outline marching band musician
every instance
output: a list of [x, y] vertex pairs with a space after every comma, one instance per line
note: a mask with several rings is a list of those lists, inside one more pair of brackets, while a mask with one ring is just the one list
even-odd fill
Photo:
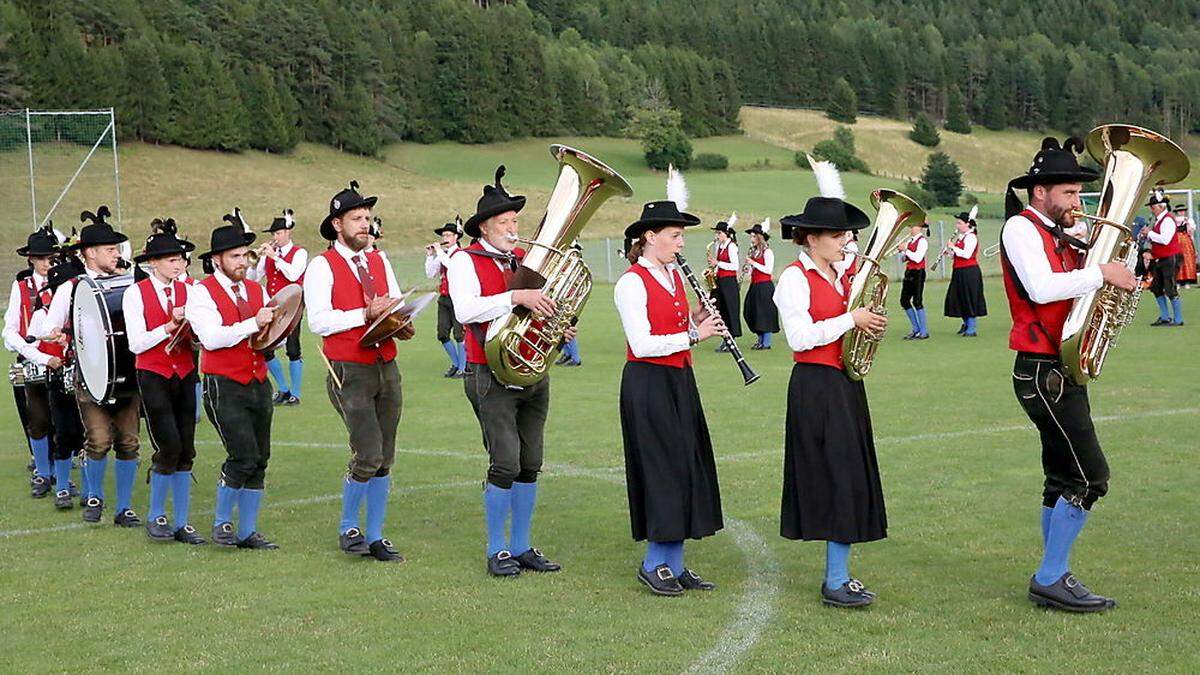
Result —
[[964, 212], [957, 215], [955, 225], [958, 234], [949, 247], [953, 258], [953, 266], [951, 280], [948, 286], [944, 304], [944, 315], [948, 317], [957, 317], [963, 319], [958, 334], [964, 337], [977, 337], [977, 318], [987, 315], [986, 299], [984, 295], [982, 274], [978, 262], [979, 250], [976, 217], [978, 206], [974, 206], [969, 213]]
[[882, 334], [888, 319], [864, 306], [847, 313], [847, 295], [850, 285], [845, 248], [851, 240], [851, 233], [870, 225], [867, 214], [845, 201], [839, 175], [832, 164], [811, 160], [822, 196], [809, 198], [802, 213], [781, 219], [783, 234], [802, 247], [797, 259], [781, 275], [774, 297], [795, 362], [788, 387], [780, 535], [791, 540], [822, 540], [826, 542], [825, 578], [820, 590], [823, 603], [838, 607], [859, 607], [871, 604], [876, 595], [849, 574], [850, 545], [886, 538], [887, 519], [864, 382], [851, 380], [845, 373], [842, 358], [842, 337], [854, 328]]
[[[273, 297], [288, 284], [303, 284], [305, 270], [308, 263], [308, 254], [305, 248], [293, 244], [292, 233], [295, 226], [294, 212], [290, 209], [284, 209], [281, 215], [274, 218], [271, 225], [265, 232], [271, 234], [272, 240], [260, 246], [258, 263], [251, 277], [266, 286], [268, 297]], [[285, 352], [289, 360], [289, 381], [285, 378], [282, 366], [273, 351], [264, 353], [268, 370], [277, 386], [277, 392], [273, 400], [274, 405], [299, 405], [302, 392], [303, 363], [301, 349], [301, 328], [299, 324], [288, 336], [285, 345]]]
[[779, 332], [778, 312], [773, 300], [774, 289], [773, 272], [775, 259], [773, 250], [769, 247], [770, 231], [770, 218], [755, 224], [744, 232], [750, 235], [751, 247], [747, 254], [745, 264], [750, 267], [750, 282], [744, 304], [744, 317], [749, 328], [758, 337], [751, 349], [758, 350], [771, 350], [773, 334]]
[[[101, 521], [105, 497], [104, 486], [110, 449], [115, 455], [116, 514], [114, 518], [114, 525], [130, 528], [141, 526], [142, 522], [132, 508], [132, 496], [139, 458], [140, 394], [118, 397], [115, 402], [98, 404], [91, 399], [80, 382], [80, 374], [76, 373], [74, 391], [79, 414], [84, 428], [86, 455], [83, 470], [84, 521], [93, 523]], [[85, 274], [93, 279], [120, 274], [120, 244], [129, 240], [127, 236], [114, 230], [106, 221], [110, 211], [103, 205], [96, 213], [84, 212], [80, 219], [90, 219], [93, 223], [82, 228], [78, 241], [70, 247], [82, 256]], [[34, 322], [31, 331], [36, 337], [65, 345], [69, 342], [68, 325], [77, 278], [58, 287], [47, 313]]]
[[447, 273], [450, 258], [459, 248], [459, 243], [462, 233], [460, 220], [456, 218], [456, 222], [448, 222], [433, 231], [440, 239], [439, 243], [426, 245], [425, 272], [427, 279], [439, 279], [437, 338], [450, 359], [450, 367], [443, 376], [447, 378], [461, 378], [465, 376], [466, 362], [462, 325], [457, 321], [448, 288]]
[[[620, 387], [620, 411], [632, 536], [635, 541], [648, 541], [646, 555], [637, 568], [637, 579], [656, 595], [677, 596], [688, 590], [710, 590], [716, 587], [684, 565], [684, 540], [711, 536], [723, 527], [718, 480], [710, 437], [693, 371], [691, 349], [693, 345], [722, 331], [720, 316], [690, 314], [685, 282], [676, 265], [675, 254], [683, 250], [685, 228], [700, 224], [698, 217], [680, 211], [675, 200], [646, 203], [640, 219], [624, 230], [631, 266], [618, 281], [613, 292], [627, 342], [627, 358]], [[667, 196], [679, 198], [673, 189]]]
[[[266, 306], [268, 299], [264, 287], [246, 277], [249, 248], [256, 236], [233, 215], [223, 217], [229, 224], [215, 228], [210, 235], [210, 249], [199, 256], [209, 277], [187, 289], [185, 316], [201, 345], [200, 366], [203, 377], [202, 395], [205, 411], [227, 452], [218, 480], [212, 541], [221, 546], [266, 550], [279, 548], [258, 532], [258, 517], [264, 493], [266, 469], [269, 461], [273, 404], [264, 356], [250, 345], [252, 337], [271, 322], [275, 308]], [[238, 513], [236, 529], [233, 524], [235, 505]]]
[[[538, 475], [542, 466], [544, 429], [549, 407], [550, 393], [548, 376], [525, 388], [502, 385], [489, 369], [484, 348], [485, 336], [491, 321], [504, 317], [518, 305], [543, 315], [553, 315], [555, 303], [538, 289], [508, 290], [508, 283], [525, 251], [517, 247], [518, 215], [526, 201], [525, 197], [510, 195], [500, 183], [506, 168], [498, 167], [494, 185], [485, 186], [476, 211], [463, 226], [466, 235], [478, 241], [451, 256], [447, 277], [455, 314], [464, 327], [467, 367], [464, 390], [480, 425], [490, 460], [483, 497], [487, 538], [487, 570], [492, 576], [513, 577], [525, 570], [554, 573], [562, 567], [544, 556], [530, 541], [531, 524], [536, 504]], [[577, 334], [573, 327], [566, 330], [563, 338], [570, 340]], [[511, 515], [511, 536], [506, 543], [505, 530]]]
[[[48, 286], [47, 276], [60, 245], [50, 225], [30, 233], [26, 244], [15, 252], [27, 260], [29, 274], [13, 283], [4, 317], [3, 337], [6, 346], [18, 355], [18, 363], [33, 363], [49, 371], [63, 368], [65, 348], [60, 344], [44, 341], [28, 342], [29, 326], [34, 311], [49, 304], [52, 294]], [[43, 498], [50, 494], [56, 481], [65, 495], [65, 509], [72, 506], [68, 484], [71, 465], [69, 454], [63, 462], [52, 460], [51, 449], [55, 429], [52, 423], [47, 381], [35, 382], [27, 380], [19, 390], [25, 406], [23, 424], [36, 468], [31, 484], [31, 497]], [[54, 479], [62, 470], [63, 481]]]
[[1154, 326], [1183, 326], [1182, 305], [1178, 292], [1177, 278], [1180, 248], [1177, 237], [1177, 225], [1170, 211], [1169, 198], [1162, 189], [1155, 189], [1147, 203], [1154, 215], [1154, 221], [1147, 231], [1152, 261], [1153, 280], [1150, 289], [1156, 300], [1160, 314], [1158, 319], [1150, 325]]
[[[9, 377], [15, 406], [21, 430], [25, 435], [26, 444], [29, 456], [26, 466], [26, 470], [29, 475], [31, 489], [37, 477], [33, 446], [28, 435], [28, 428], [29, 422], [27, 410], [24, 376], [19, 381], [14, 378], [16, 368], [21, 367], [18, 355], [18, 361], [10, 366]], [[17, 272], [14, 276], [14, 284], [22, 284], [33, 274], [32, 267], [26, 266], [26, 268]], [[6, 351], [17, 353], [13, 347], [5, 344]], [[52, 472], [53, 465], [49, 464]]]
[[1173, 216], [1177, 224], [1177, 239], [1180, 249], [1180, 258], [1177, 279], [1179, 287], [1186, 287], [1194, 285], [1197, 280], [1197, 269], [1196, 250], [1193, 238], [1195, 233], [1195, 223], [1188, 215], [1188, 208], [1186, 204], [1179, 204], [1173, 208]]
[[[738, 222], [736, 212], [726, 221], [720, 221], [711, 229], [715, 232], [716, 252], [709, 256], [709, 266], [716, 266], [716, 285], [712, 293], [724, 323], [733, 339], [741, 336], [740, 298], [738, 276], [740, 267], [734, 225]], [[722, 340], [715, 351], [724, 353], [727, 349]]]
[[[174, 219], [155, 219], [151, 224], [152, 231], [141, 254], [134, 257], [134, 263], [146, 263], [152, 269], [148, 277], [126, 288], [122, 303], [129, 348], [135, 355], [136, 375], [149, 437], [154, 453], [151, 459], [149, 507], [147, 513], [147, 534], [153, 541], [176, 541], [193, 545], [206, 543], [189, 523], [192, 470], [195, 454], [196, 361], [189, 328], [183, 323], [190, 286], [177, 278], [186, 270], [186, 254], [195, 249], [194, 243], [178, 238]], [[168, 493], [173, 495], [173, 521], [169, 521], [165, 512]]]
[[[371, 346], [359, 345], [369, 326], [387, 310], [394, 299], [404, 301], [389, 260], [376, 251], [364, 252], [369, 242], [375, 196], [365, 197], [358, 192], [358, 182], [351, 181], [349, 188], [339, 192], [330, 200], [329, 213], [320, 225], [320, 235], [333, 245], [313, 260], [305, 277], [304, 294], [311, 330], [322, 338], [322, 352], [330, 367], [327, 382], [328, 397], [347, 427], [351, 456], [343, 484], [342, 514], [339, 529], [339, 548], [349, 555], [369, 556], [381, 562], [401, 562], [405, 560], [383, 534], [402, 401], [401, 378], [395, 360], [397, 349], [391, 337]], [[366, 530], [360, 529], [359, 510], [366, 500]], [[411, 324], [399, 333], [399, 339], [406, 340], [413, 336]]]
[[[1006, 198], [1006, 221], [1001, 234], [1001, 258], [1005, 289], [1013, 322], [1008, 346], [1017, 353], [1013, 371], [1013, 388], [1019, 403], [1040, 433], [1044, 475], [1041, 521], [1044, 555], [1036, 573], [1029, 582], [1029, 597], [1036, 604], [1073, 612], [1099, 612], [1116, 605], [1113, 600], [1091, 593], [1069, 570], [1070, 551], [1086, 520], [1093, 504], [1108, 491], [1109, 469], [1094, 430], [1086, 388], [1075, 384], [1065, 373], [1060, 354], [1061, 335], [1073, 299], [1101, 288], [1106, 283], [1131, 292], [1136, 285], [1133, 275], [1122, 263], [1109, 263], [1080, 270], [1087, 245], [1064, 232], [1074, 224], [1073, 210], [1079, 209], [1082, 184], [1099, 178], [1099, 173], [1078, 166], [1075, 154], [1084, 150], [1080, 139], [1068, 138], [1061, 147], [1055, 138], [1045, 138], [1028, 173], [1009, 182]], [[1023, 208], [1015, 193], [1018, 188], [1026, 190], [1029, 205]]]
[[899, 304], [904, 309], [912, 328], [911, 333], [903, 338], [907, 340], [916, 339], [924, 340], [929, 337], [926, 313], [923, 303], [923, 292], [926, 280], [926, 258], [928, 250], [928, 241], [927, 234], [930, 226], [927, 222], [910, 227], [910, 240], [902, 249], [905, 267]]

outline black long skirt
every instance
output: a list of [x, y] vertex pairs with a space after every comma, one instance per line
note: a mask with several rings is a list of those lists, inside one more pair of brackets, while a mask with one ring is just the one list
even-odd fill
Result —
[[873, 541], [886, 537], [886, 514], [868, 407], [863, 382], [850, 380], [841, 370], [825, 365], [796, 363], [788, 387], [780, 535], [788, 539], [821, 540], [851, 543]]
[[982, 317], [987, 315], [987, 307], [983, 287], [983, 280], [980, 267], [975, 266], [954, 269], [945, 299], [944, 310], [944, 315], [950, 317]]
[[712, 446], [693, 372], [690, 367], [678, 368], [639, 362], [628, 362], [623, 372], [620, 393], [620, 414], [624, 446], [628, 497], [633, 539], [667, 542], [706, 537], [723, 528], [720, 494]]
[[765, 281], [751, 284], [745, 297], [744, 316], [747, 326], [751, 332], [758, 334], [763, 333], [778, 333], [780, 329], [778, 317], [778, 311], [773, 301], [773, 296], [775, 288], [773, 281]]
[[716, 303], [722, 319], [733, 337], [740, 337], [742, 333], [740, 314], [740, 297], [737, 277], [719, 277], [715, 288], [711, 294]]

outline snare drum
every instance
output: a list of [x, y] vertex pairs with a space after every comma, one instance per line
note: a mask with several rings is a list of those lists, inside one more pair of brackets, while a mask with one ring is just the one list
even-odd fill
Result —
[[134, 356], [129, 350], [122, 305], [123, 293], [134, 283], [131, 274], [97, 278], [81, 276], [75, 288], [72, 306], [73, 336], [76, 376], [85, 393], [97, 403], [112, 403], [118, 398], [130, 396], [137, 393]]
[[21, 364], [24, 374], [24, 381], [27, 383], [46, 383], [48, 376], [48, 368], [33, 361], [26, 361]]

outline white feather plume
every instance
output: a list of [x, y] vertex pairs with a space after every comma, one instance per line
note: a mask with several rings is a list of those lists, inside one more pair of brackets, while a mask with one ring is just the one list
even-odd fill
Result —
[[970, 210], [968, 214], [968, 221], [974, 221], [979, 211], [979, 207], [976, 203]]
[[727, 223], [731, 229], [735, 226], [738, 221], [738, 217], [735, 211], [727, 221]]
[[827, 198], [845, 199], [845, 193], [838, 169], [833, 163], [814, 159], [811, 155], [807, 155], [808, 161], [814, 173], [820, 195]]
[[770, 234], [771, 220], [768, 216], [760, 224], [761, 231], [765, 234]]
[[675, 169], [673, 165], [669, 165], [666, 189], [667, 200], [674, 202], [680, 212], [687, 210], [689, 195], [685, 180], [681, 172]]

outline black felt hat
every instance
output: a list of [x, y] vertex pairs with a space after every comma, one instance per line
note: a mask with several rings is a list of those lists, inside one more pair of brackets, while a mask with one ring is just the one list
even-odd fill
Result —
[[176, 224], [173, 218], [161, 219], [156, 218], [151, 223], [152, 233], [147, 239], [142, 253], [133, 257], [134, 262], [139, 263], [146, 262], [153, 259], [177, 254], [185, 256], [196, 249], [192, 242], [178, 237]]
[[1173, 207], [1173, 212], [1187, 211], [1188, 209], [1186, 204], [1181, 203]]
[[337, 234], [332, 225], [332, 220], [352, 210], [360, 208], [373, 208], [379, 198], [375, 196], [365, 197], [358, 192], [359, 185], [356, 180], [351, 180], [348, 188], [339, 192], [330, 200], [329, 213], [322, 222], [320, 226], [320, 233], [322, 237], [329, 241], [337, 240]]
[[78, 256], [71, 251], [64, 249], [55, 257], [54, 262], [47, 274], [47, 285], [52, 290], [73, 278], [85, 273], [85, 268]]
[[1006, 218], [1020, 212], [1023, 207], [1014, 190], [1031, 188], [1037, 185], [1052, 185], [1066, 183], [1086, 183], [1100, 178], [1100, 173], [1092, 169], [1078, 166], [1077, 155], [1084, 150], [1084, 143], [1077, 137], [1068, 138], [1060, 145], [1059, 141], [1052, 137], [1046, 137], [1026, 174], [1012, 179], [1006, 188]]
[[214, 229], [210, 236], [210, 246], [209, 250], [198, 255], [203, 260], [207, 260], [213, 255], [229, 250], [252, 244], [256, 238], [256, 236], [242, 217], [240, 209], [235, 207], [234, 213], [223, 216], [223, 221], [230, 223]]
[[17, 254], [24, 257], [33, 256], [50, 256], [59, 252], [59, 242], [53, 230], [53, 224], [50, 222], [41, 228], [33, 232], [28, 236], [26, 245], [16, 250]]
[[700, 224], [701, 220], [696, 216], [689, 213], [679, 211], [676, 202], [668, 200], [650, 202], [644, 205], [640, 218], [625, 229], [624, 234], [626, 239], [635, 240], [645, 231], [659, 227], [672, 226], [690, 227]]
[[736, 233], [735, 226], [738, 220], [735, 212], [729, 219], [728, 221], [720, 221], [710, 229], [716, 232], [724, 232], [731, 239], [736, 239]]
[[784, 238], [791, 239], [795, 228], [810, 228], [824, 230], [860, 230], [870, 225], [870, 219], [865, 212], [844, 200], [834, 197], [813, 197], [807, 200], [803, 213], [785, 216], [780, 220], [781, 232]]
[[769, 232], [770, 226], [770, 219], [768, 218], [759, 223], [756, 223], [743, 232], [747, 234], [758, 234], [765, 240], [769, 240], [771, 236]]
[[501, 181], [506, 172], [506, 167], [502, 164], [496, 169], [494, 185], [484, 185], [482, 197], [478, 200], [476, 213], [469, 218], [464, 225], [464, 232], [473, 239], [481, 237], [479, 226], [486, 220], [497, 215], [511, 211], [520, 213], [526, 202], [526, 197], [518, 195], [510, 195], [503, 186]]
[[112, 214], [106, 205], [101, 205], [95, 213], [88, 211], [83, 211], [80, 216], [80, 222], [92, 221], [90, 225], [84, 226], [80, 232], [78, 240], [73, 246], [77, 251], [94, 246], [113, 245], [128, 241], [128, 237], [122, 233], [115, 231], [110, 224], [106, 222], [106, 218]]
[[290, 230], [294, 229], [295, 225], [294, 213], [292, 209], [284, 209], [281, 215], [274, 218], [269, 228], [263, 232], [270, 233], [281, 230]]
[[454, 233], [461, 238], [464, 234], [461, 217], [457, 216], [456, 217], [455, 221], [446, 223], [442, 226], [434, 230], [433, 233], [437, 235], [441, 235], [448, 232]]
[[1170, 199], [1166, 192], [1160, 188], [1157, 188], [1151, 191], [1149, 198], [1145, 205], [1145, 206], [1162, 205], [1170, 206]]

